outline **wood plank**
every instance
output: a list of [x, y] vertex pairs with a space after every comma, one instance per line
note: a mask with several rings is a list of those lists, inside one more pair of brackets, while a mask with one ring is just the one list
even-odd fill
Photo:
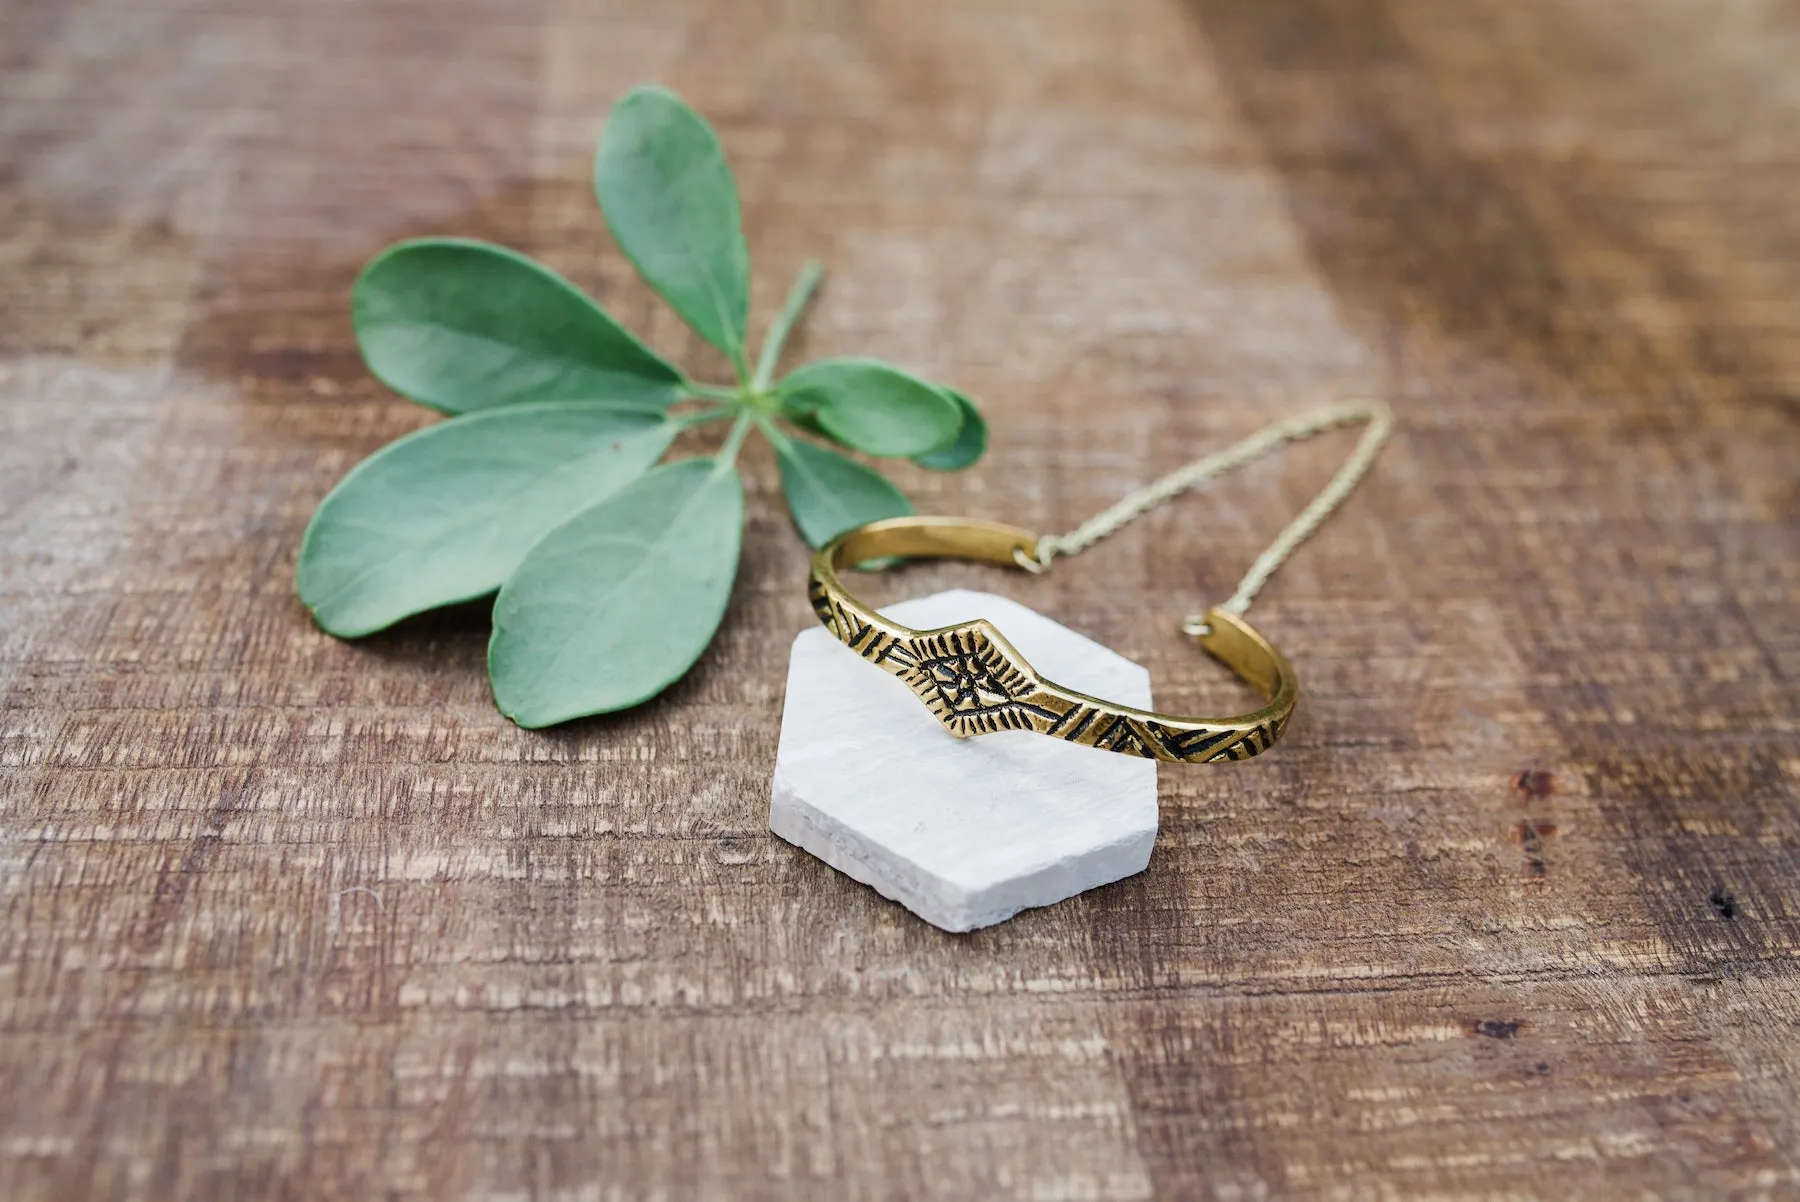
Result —
[[[1800, 1193], [1800, 730], [1800, 165], [1792, 121], [1800, 13], [1778, 0], [1511, 0], [950, 0], [242, 3], [0, 0], [0, 1197], [740, 1198], [1775, 1197]], [[591, 147], [610, 100], [643, 78], [675, 86], [717, 122], [741, 184], [763, 321], [808, 256], [832, 271], [797, 352], [876, 354], [959, 384], [990, 412], [993, 454], [968, 474], [899, 473], [920, 506], [1061, 530], [1197, 453], [1327, 397], [1386, 395], [1403, 427], [1366, 487], [1267, 589], [1254, 615], [1302, 672], [1302, 708], [1276, 751], [1240, 766], [1161, 772], [1162, 838], [1144, 875], [973, 936], [943, 936], [766, 832], [786, 647], [809, 622], [804, 562], [766, 452], [749, 452], [750, 529], [732, 616], [696, 672], [640, 711], [536, 734], [511, 728], [489, 702], [478, 605], [349, 645], [317, 632], [291, 594], [292, 561], [311, 507], [358, 458], [426, 419], [366, 376], [348, 332], [346, 291], [362, 261], [395, 237], [440, 231], [495, 238], [546, 258], [696, 372], [721, 370], [611, 248], [586, 185]], [[1159, 701], [1193, 711], [1236, 694], [1174, 634], [1179, 616], [1218, 597], [1343, 453], [1347, 435], [1253, 467], [1033, 580], [948, 565], [906, 570], [889, 598], [961, 586], [1000, 590], [1150, 666]]]

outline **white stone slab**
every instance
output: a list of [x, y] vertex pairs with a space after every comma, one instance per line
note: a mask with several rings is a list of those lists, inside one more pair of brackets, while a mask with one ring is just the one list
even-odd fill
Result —
[[[802, 632], [793, 644], [770, 813], [771, 830], [944, 930], [964, 931], [998, 923], [1026, 908], [1047, 905], [1145, 869], [1158, 824], [1155, 761], [1098, 751], [1023, 731], [1004, 731], [964, 740], [947, 732], [902, 682], [861, 659], [820, 626]], [[1140, 708], [1151, 707], [1149, 672], [1143, 667], [1013, 601], [986, 593], [956, 590], [892, 605], [883, 611], [912, 628], [927, 629], [988, 617], [1038, 671], [1066, 686]]]

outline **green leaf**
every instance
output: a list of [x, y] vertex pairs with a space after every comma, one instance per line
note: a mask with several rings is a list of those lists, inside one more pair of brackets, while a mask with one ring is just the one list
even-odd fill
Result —
[[806, 541], [816, 549], [840, 533], [871, 521], [912, 514], [913, 507], [903, 493], [877, 471], [826, 449], [801, 440], [782, 437], [775, 446], [783, 489], [796, 524]]
[[988, 435], [987, 424], [975, 405], [963, 394], [947, 387], [940, 386], [940, 390], [956, 402], [962, 413], [962, 425], [954, 442], [940, 450], [914, 457], [914, 462], [929, 469], [941, 471], [955, 471], [971, 466], [985, 453]]
[[610, 498], [570, 518], [534, 545], [502, 588], [496, 602], [488, 662], [496, 702], [503, 713], [523, 727], [538, 728], [582, 716], [625, 709], [653, 697], [686, 672], [707, 648], [725, 612], [739, 560], [744, 510], [742, 486], [735, 466], [695, 458], [656, 468]]
[[933, 453], [954, 443], [962, 423], [962, 413], [956, 402], [933, 386], [877, 360], [844, 358], [823, 360], [802, 367], [783, 379], [777, 389], [786, 410], [798, 423], [810, 418], [823, 433], [846, 446], [877, 456], [908, 457]]
[[502, 404], [556, 400], [597, 400], [659, 408], [676, 400], [683, 377], [566, 280], [539, 264], [502, 246], [462, 239], [425, 239], [398, 243], [375, 257], [364, 269], [353, 291], [353, 317], [358, 342], [370, 370], [389, 387], [420, 403], [449, 414]]
[[363, 636], [423, 610], [485, 595], [499, 588], [534, 542], [573, 513], [599, 501], [641, 474], [665, 452], [679, 426], [657, 413], [586, 402], [550, 402], [508, 406], [438, 424], [399, 439], [362, 462], [325, 497], [308, 525], [299, 557], [296, 588], [322, 629], [345, 638]]
[[699, 335], [728, 354], [743, 371], [750, 270], [736, 187], [713, 129], [673, 93], [660, 87], [638, 87], [615, 104], [602, 135], [595, 166], [595, 188], [603, 213], [616, 241], [641, 275]]

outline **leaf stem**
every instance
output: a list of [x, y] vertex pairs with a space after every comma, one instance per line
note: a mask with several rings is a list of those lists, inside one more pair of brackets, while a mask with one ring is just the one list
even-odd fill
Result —
[[734, 345], [729, 353], [735, 376], [738, 381], [740, 390], [748, 389], [751, 384], [751, 374], [747, 354], [747, 349], [741, 345]]
[[769, 387], [786, 341], [824, 275], [822, 266], [817, 260], [809, 260], [803, 267], [766, 337], [755, 375], [749, 386], [754, 393], [765, 393]]
[[740, 389], [686, 381], [682, 386], [683, 391], [691, 398], [716, 400], [731, 403], [741, 403], [742, 395]]
[[730, 417], [739, 412], [739, 405], [725, 404], [670, 418], [680, 429], [685, 430], [695, 426]]
[[738, 415], [725, 441], [715, 459], [715, 464], [721, 469], [734, 463], [753, 423], [753, 415], [748, 412], [743, 412]]
[[767, 413], [752, 410], [751, 417], [757, 427], [778, 451], [791, 445], [792, 440]]

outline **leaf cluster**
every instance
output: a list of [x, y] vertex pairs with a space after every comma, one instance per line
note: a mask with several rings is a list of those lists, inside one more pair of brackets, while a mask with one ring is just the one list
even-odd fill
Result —
[[[796, 528], [814, 547], [861, 523], [912, 512], [900, 489], [845, 449], [951, 471], [970, 465], [985, 451], [986, 423], [966, 396], [870, 358], [820, 359], [777, 378], [782, 348], [821, 277], [816, 264], [801, 273], [752, 367], [747, 340], [751, 272], [736, 188], [714, 130], [669, 90], [642, 86], [622, 98], [609, 117], [595, 158], [595, 191], [613, 237], [641, 276], [701, 338], [725, 353], [736, 377], [728, 387], [697, 382], [654, 351], [564, 277], [500, 245], [446, 237], [401, 242], [371, 260], [354, 286], [353, 313], [357, 341], [372, 374], [399, 393], [450, 417], [378, 450], [326, 495], [308, 526], [298, 560], [297, 591], [324, 630], [353, 639], [435, 607], [496, 594], [487, 666], [499, 709], [522, 726], [537, 727], [639, 704], [685, 674], [712, 640], [727, 606], [741, 550], [745, 500], [735, 458], [753, 431], [771, 441]], [[729, 422], [721, 448], [709, 457], [660, 462], [682, 429]]]

